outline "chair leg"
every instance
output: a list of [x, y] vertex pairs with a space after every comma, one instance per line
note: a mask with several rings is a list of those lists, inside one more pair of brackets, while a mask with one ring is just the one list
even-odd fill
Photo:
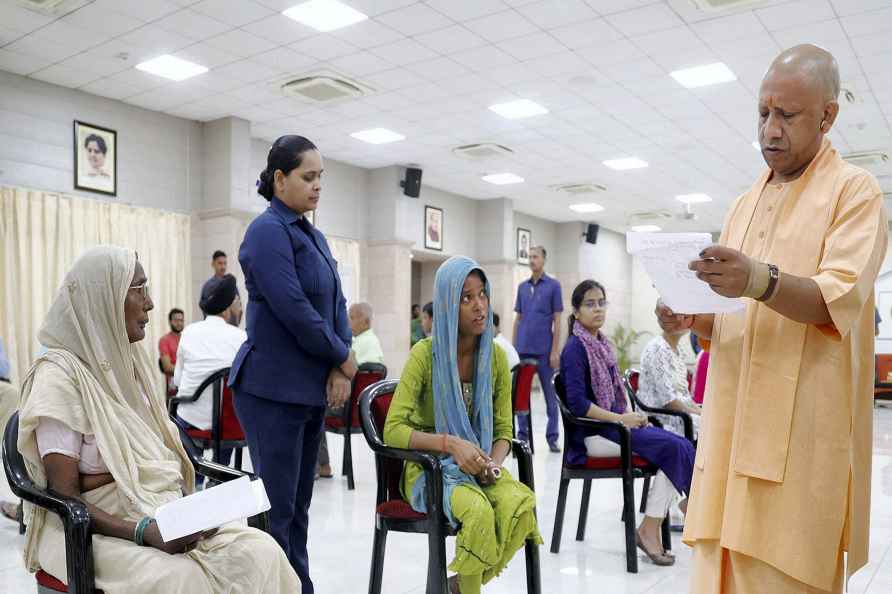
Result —
[[646, 506], [648, 498], [650, 485], [651, 481], [651, 476], [647, 475], [649, 476], [645, 476], [643, 485], [642, 496], [639, 512], [643, 514], [646, 510]]
[[527, 594], [541, 594], [541, 577], [540, 570], [539, 549], [538, 545], [528, 539], [525, 544], [526, 575], [527, 579]]
[[669, 516], [668, 512], [666, 516], [661, 524], [661, 538], [663, 547], [666, 551], [670, 551], [672, 547], [670, 514]]
[[592, 483], [592, 479], [585, 479], [583, 489], [576, 539], [578, 541], [583, 541], [585, 534], [590, 498]]
[[343, 435], [345, 439], [342, 455], [342, 476], [348, 476], [347, 465], [348, 449], [348, 445], [350, 441], [350, 436], [349, 431]]
[[235, 456], [235, 465], [237, 470], [242, 470], [243, 458], [243, 449], [245, 449], [241, 447], [236, 449]]
[[441, 527], [430, 530], [428, 534], [429, 559], [428, 564], [428, 570], [426, 594], [448, 594], [447, 571], [445, 544], [445, 536]]
[[369, 589], [369, 594], [381, 594], [382, 586], [383, 567], [384, 563], [386, 545], [387, 533], [386, 529], [376, 527], [373, 540], [373, 548]]
[[347, 475], [348, 485], [348, 490], [354, 490], [355, 488], [354, 475], [352, 459], [352, 436], [350, 432], [347, 432], [345, 436], [345, 451], [344, 462], [345, 474]]
[[633, 481], [632, 477], [623, 477], [624, 516], [627, 565], [627, 572], [632, 573], [638, 573], [637, 547], [636, 542], [635, 507]]
[[570, 479], [566, 478], [562, 478], [560, 484], [552, 539], [550, 552], [555, 554], [559, 553], [562, 530], [568, 489]]
[[531, 453], [535, 454], [534, 443], [533, 431], [532, 422], [532, 411], [530, 406], [530, 412], [526, 415], [527, 421], [528, 436], [531, 452]]

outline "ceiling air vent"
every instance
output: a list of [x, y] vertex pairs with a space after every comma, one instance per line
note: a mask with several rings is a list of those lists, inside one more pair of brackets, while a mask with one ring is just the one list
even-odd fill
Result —
[[760, 4], [764, 4], [766, 0], [693, 0], [693, 3], [702, 10], [710, 12], [716, 12], [744, 8], [748, 8]]
[[667, 211], [640, 211], [629, 214], [629, 218], [631, 221], [644, 222], [651, 222], [668, 220], [673, 218], [671, 213]]
[[17, 0], [19, 4], [28, 9], [34, 11], [51, 16], [58, 15], [70, 12], [86, 4], [88, 0]]
[[294, 79], [278, 80], [277, 84], [284, 95], [318, 103], [333, 102], [340, 100], [361, 97], [371, 92], [371, 89], [346, 77], [329, 72], [322, 72]]
[[513, 154], [513, 150], [500, 144], [490, 143], [480, 143], [476, 144], [472, 144], [455, 147], [452, 151], [455, 155], [470, 159], [484, 159], [509, 155]]
[[608, 189], [604, 186], [599, 184], [589, 183], [580, 183], [578, 184], [568, 184], [552, 186], [553, 189], [575, 195], [587, 194], [603, 192]]
[[889, 161], [889, 157], [887, 153], [883, 151], [864, 151], [862, 152], [855, 152], [842, 155], [842, 158], [848, 162], [861, 167], [880, 165]]

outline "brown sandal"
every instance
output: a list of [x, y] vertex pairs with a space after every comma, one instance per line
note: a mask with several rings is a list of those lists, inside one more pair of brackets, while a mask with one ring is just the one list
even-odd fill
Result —
[[5, 517], [15, 522], [19, 522], [18, 509], [18, 505], [12, 502], [2, 501], [0, 504], [0, 513]]
[[459, 575], [452, 575], [448, 580], [449, 594], [461, 594], [459, 582]]
[[647, 557], [651, 560], [651, 562], [658, 566], [672, 566], [675, 562], [675, 556], [668, 556], [662, 552], [654, 554], [646, 548], [641, 540], [640, 535], [636, 533], [636, 544], [639, 549], [644, 552]]

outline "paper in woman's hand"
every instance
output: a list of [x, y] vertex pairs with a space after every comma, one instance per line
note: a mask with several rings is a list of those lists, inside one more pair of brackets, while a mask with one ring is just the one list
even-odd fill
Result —
[[262, 480], [251, 481], [249, 477], [246, 476], [203, 490], [160, 506], [155, 513], [155, 518], [162, 539], [167, 542], [189, 535], [219, 527], [224, 524], [243, 519], [268, 511], [271, 507]]
[[744, 300], [723, 297], [712, 291], [708, 284], [698, 279], [693, 271], [688, 268], [690, 262], [700, 259], [700, 252], [714, 243], [709, 233], [632, 233], [627, 235], [627, 251], [638, 259], [651, 279], [663, 302], [676, 314], [731, 313], [745, 308]]

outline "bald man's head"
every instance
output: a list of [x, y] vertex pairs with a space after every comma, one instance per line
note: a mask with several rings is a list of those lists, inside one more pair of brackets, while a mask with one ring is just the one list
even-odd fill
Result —
[[806, 169], [820, 149], [824, 135], [830, 131], [839, 109], [837, 100], [840, 90], [840, 78], [836, 61], [830, 53], [814, 45], [800, 45], [784, 51], [772, 63], [762, 81], [759, 98], [759, 140], [763, 156], [774, 173], [773, 180], [781, 182], [794, 180]]

